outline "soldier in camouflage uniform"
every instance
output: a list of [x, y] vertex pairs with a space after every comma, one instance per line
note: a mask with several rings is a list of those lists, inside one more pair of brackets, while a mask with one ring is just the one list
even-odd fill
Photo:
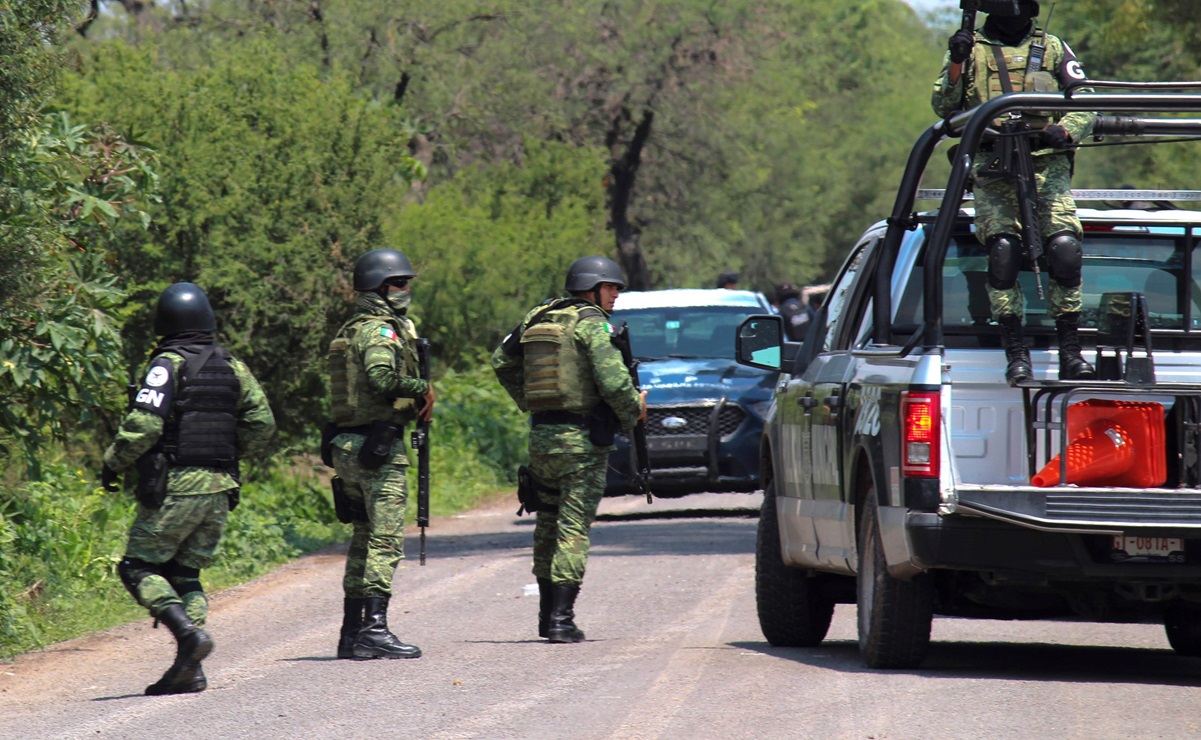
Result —
[[[935, 82], [931, 105], [941, 118], [977, 106], [1008, 91], [1059, 92], [1084, 80], [1086, 75], [1066, 42], [1034, 26], [1041, 6], [1033, 0], [1020, 0], [1016, 16], [1010, 3], [995, 3], [983, 27], [973, 35], [962, 29], [951, 37], [941, 74]], [[1044, 240], [1045, 268], [1049, 274], [1048, 311], [1056, 325], [1059, 348], [1060, 380], [1095, 378], [1094, 367], [1081, 357], [1078, 330], [1081, 308], [1082, 231], [1070, 189], [1072, 162], [1068, 148], [1088, 136], [1096, 121], [1095, 113], [1074, 112], [1066, 114], [1023, 115], [1027, 123], [1038, 132], [1032, 145], [1040, 224]], [[973, 162], [977, 236], [989, 251], [988, 291], [993, 318], [1001, 325], [1008, 363], [1005, 377], [1012, 385], [1033, 377], [1029, 353], [1022, 340], [1023, 299], [1017, 280], [1024, 253], [1019, 235], [1019, 207], [1015, 188], [1010, 180], [983, 177], [979, 170], [988, 166], [992, 154], [991, 150], [978, 152]], [[1042, 69], [1027, 76], [1026, 67], [1033, 42], [1046, 45]]]
[[157, 621], [168, 625], [178, 645], [174, 663], [157, 682], [146, 689], [148, 695], [201, 692], [208, 686], [200, 663], [213, 649], [213, 639], [204, 630], [208, 604], [198, 574], [211, 563], [225, 526], [228, 512], [236, 505], [239, 490], [238, 461], [264, 449], [275, 431], [275, 421], [262, 389], [247, 367], [214, 340], [215, 318], [204, 291], [192, 283], [176, 283], [159, 295], [154, 331], [162, 337], [114, 441], [104, 454], [102, 485], [115, 492], [119, 474], [135, 465], [140, 473], [137, 492], [139, 507], [118, 572], [129, 592]]
[[532, 309], [492, 354], [491, 362], [500, 382], [522, 410], [532, 414], [529, 439], [530, 471], [541, 502], [536, 515], [532, 568], [540, 589], [539, 635], [557, 644], [584, 641], [584, 634], [574, 623], [574, 605], [585, 571], [589, 547], [589, 533], [605, 488], [607, 461], [616, 431], [632, 429], [645, 415], [645, 395], [638, 392], [618, 350], [611, 342], [612, 327], [607, 320], [618, 294], [625, 284], [620, 268], [610, 259], [593, 256], [574, 261], [567, 274], [565, 288], [571, 297], [550, 300]]
[[352, 280], [356, 295], [355, 313], [332, 340], [328, 357], [333, 420], [325, 455], [337, 473], [335, 497], [353, 528], [343, 580], [344, 612], [337, 652], [338, 658], [419, 658], [420, 648], [402, 642], [388, 629], [387, 618], [394, 572], [403, 555], [403, 531], [407, 492], [406, 478], [408, 464], [402, 427], [420, 416], [430, 419], [435, 398], [432, 384], [418, 377], [415, 324], [406, 315], [411, 301], [410, 282], [416, 275], [408, 258], [394, 249], [375, 249], [357, 259]]

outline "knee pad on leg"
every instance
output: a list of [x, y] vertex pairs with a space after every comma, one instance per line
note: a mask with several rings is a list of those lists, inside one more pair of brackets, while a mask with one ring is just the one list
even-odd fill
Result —
[[1081, 284], [1082, 262], [1082, 245], [1080, 240], [1073, 234], [1069, 232], [1061, 232], [1049, 238], [1046, 243], [1046, 254], [1048, 271], [1052, 279], [1064, 287], [1072, 288], [1077, 287]]
[[138, 585], [146, 578], [154, 576], [162, 576], [162, 566], [135, 558], [123, 558], [118, 564], [117, 571], [123, 584], [135, 599], [140, 601], [138, 589]]
[[1010, 234], [996, 234], [989, 238], [986, 244], [988, 251], [988, 285], [997, 290], [1007, 290], [1013, 288], [1016, 283], [1021, 265], [1021, 247], [1019, 238]]
[[163, 575], [182, 598], [185, 594], [203, 590], [199, 577], [200, 569], [180, 565], [177, 561], [172, 560], [163, 565]]
[[208, 601], [199, 577], [200, 569], [181, 565], [173, 560], [164, 565], [164, 574], [168, 582], [181, 599], [186, 615], [198, 626], [203, 627], [206, 622], [208, 607]]

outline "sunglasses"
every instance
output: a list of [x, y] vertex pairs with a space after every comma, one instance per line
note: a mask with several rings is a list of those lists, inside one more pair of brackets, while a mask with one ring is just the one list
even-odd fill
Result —
[[386, 281], [386, 285], [400, 289], [405, 288], [409, 283], [409, 278], [393, 278]]

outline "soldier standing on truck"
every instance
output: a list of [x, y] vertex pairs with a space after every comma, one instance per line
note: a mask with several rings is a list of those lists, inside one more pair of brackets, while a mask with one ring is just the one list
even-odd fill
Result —
[[[1055, 113], [1023, 116], [1032, 131], [1033, 167], [1043, 245], [1022, 244], [1019, 226], [1019, 205], [1014, 183], [1008, 178], [990, 177], [994, 142], [985, 142], [973, 162], [977, 236], [989, 251], [988, 289], [992, 318], [1001, 326], [1007, 361], [1006, 380], [1013, 385], [1033, 378], [1029, 352], [1022, 339], [1023, 297], [1017, 282], [1019, 272], [1028, 262], [1028, 252], [1041, 250], [1046, 254], [1037, 261], [1050, 275], [1047, 297], [1048, 311], [1057, 328], [1060, 381], [1095, 378], [1094, 367], [1082, 357], [1078, 334], [1081, 307], [1082, 231], [1070, 189], [1074, 155], [1069, 148], [1089, 135], [1097, 118], [1094, 112]], [[1010, 91], [1060, 92], [1085, 80], [1084, 71], [1066, 43], [1035, 25], [1041, 4], [1033, 0], [1019, 0], [1016, 13], [1006, 9], [1015, 3], [996, 3], [982, 28], [974, 32], [962, 28], [950, 37], [942, 72], [935, 82], [932, 103], [935, 113], [944, 118]], [[1042, 65], [1029, 71], [1028, 60], [1042, 52]]]

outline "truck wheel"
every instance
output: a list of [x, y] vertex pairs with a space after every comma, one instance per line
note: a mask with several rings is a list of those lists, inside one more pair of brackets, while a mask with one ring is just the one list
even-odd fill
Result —
[[879, 525], [876, 493], [874, 483], [866, 493], [860, 523], [859, 546], [859, 571], [857, 580], [858, 640], [861, 658], [869, 668], [916, 668], [923, 662], [929, 647], [933, 613], [933, 587], [929, 577], [923, 573], [906, 582], [895, 578], [887, 572]]
[[828, 632], [834, 609], [833, 601], [823, 595], [817, 581], [808, 570], [786, 566], [782, 559], [776, 503], [775, 482], [771, 481], [765, 490], [757, 532], [755, 587], [758, 617], [762, 633], [771, 645], [777, 647], [811, 647], [820, 644]]
[[1164, 615], [1164, 625], [1167, 638], [1171, 646], [1176, 653], [1183, 656], [1194, 657], [1201, 657], [1201, 607], [1190, 603], [1175, 603], [1167, 606]]

